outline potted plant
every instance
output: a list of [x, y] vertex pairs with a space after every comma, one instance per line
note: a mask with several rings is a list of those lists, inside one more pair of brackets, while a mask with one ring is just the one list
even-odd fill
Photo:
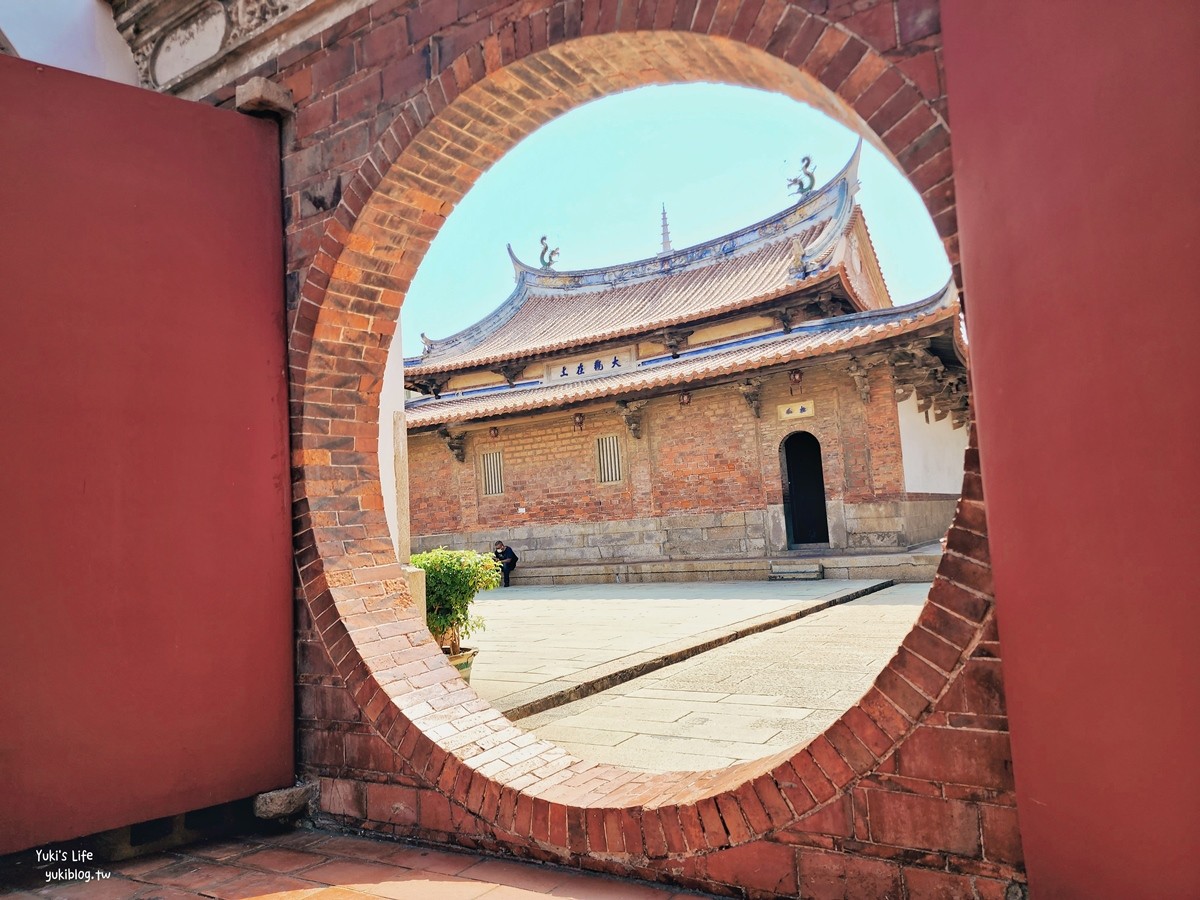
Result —
[[440, 547], [433, 550], [412, 555], [411, 562], [426, 573], [427, 624], [433, 636], [465, 681], [469, 682], [472, 663], [478, 649], [461, 647], [461, 641], [484, 626], [482, 618], [470, 613], [470, 607], [478, 591], [496, 588], [500, 584], [501, 570], [495, 559], [470, 550], [455, 551]]

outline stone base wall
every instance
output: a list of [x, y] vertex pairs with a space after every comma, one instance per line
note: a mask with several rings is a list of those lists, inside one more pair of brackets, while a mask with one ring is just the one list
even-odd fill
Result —
[[[525, 566], [652, 563], [666, 561], [759, 560], [787, 552], [783, 506], [773, 505], [766, 509], [624, 519], [598, 522], [556, 523], [417, 535], [412, 536], [413, 553], [441, 546], [485, 552], [499, 539], [513, 546]], [[899, 551], [943, 537], [955, 510], [956, 499], [935, 498], [863, 503], [829, 502], [830, 549]]]
[[601, 522], [564, 523], [413, 536], [413, 551], [418, 552], [441, 546], [459, 549], [489, 550], [497, 539], [503, 540], [514, 548], [525, 565], [577, 565], [591, 563], [627, 563], [715, 558], [736, 558], [765, 559], [768, 555], [765, 511], [753, 510], [689, 515], [665, 516]]
[[[901, 500], [843, 504], [845, 536], [844, 543], [838, 544], [852, 550], [899, 550], [937, 540], [944, 536], [953, 518], [957, 497], [932, 496]], [[834, 539], [831, 526], [831, 541]]]

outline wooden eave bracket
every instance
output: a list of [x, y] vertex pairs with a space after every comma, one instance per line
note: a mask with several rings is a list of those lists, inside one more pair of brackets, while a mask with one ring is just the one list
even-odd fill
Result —
[[760, 377], [753, 377], [743, 381], [738, 384], [738, 388], [751, 410], [755, 418], [761, 418], [761, 391], [764, 378]]
[[673, 359], [679, 358], [680, 350], [687, 347], [689, 338], [695, 329], [667, 329], [654, 339], [656, 343], [661, 343], [669, 352]]
[[440, 398], [441, 392], [449, 382], [450, 378], [449, 374], [435, 374], [422, 377], [410, 378], [405, 380], [406, 387], [425, 395], [431, 394], [435, 399]]
[[527, 367], [524, 362], [511, 362], [501, 364], [489, 370], [493, 373], [502, 376], [510, 387], [515, 385], [517, 379], [524, 371]]
[[633, 438], [641, 439], [641, 427], [645, 409], [649, 400], [622, 400], [616, 402], [616, 409]]
[[447, 426], [443, 425], [437, 428], [435, 432], [444, 442], [455, 459], [460, 463], [465, 461], [465, 444], [467, 435], [466, 432], [452, 433]]

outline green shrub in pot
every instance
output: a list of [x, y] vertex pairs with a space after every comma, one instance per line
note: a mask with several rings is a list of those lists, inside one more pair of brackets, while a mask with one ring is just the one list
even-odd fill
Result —
[[471, 614], [470, 607], [478, 592], [495, 588], [500, 584], [501, 570], [494, 557], [469, 550], [451, 550], [441, 547], [433, 550], [412, 555], [411, 563], [426, 572], [427, 623], [435, 641], [454, 655], [461, 653], [461, 640], [483, 627], [483, 618]]

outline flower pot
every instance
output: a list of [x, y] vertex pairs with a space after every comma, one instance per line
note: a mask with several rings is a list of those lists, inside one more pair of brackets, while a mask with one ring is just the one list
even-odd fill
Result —
[[442, 648], [450, 663], [458, 672], [465, 682], [470, 683], [471, 670], [474, 658], [477, 656], [478, 652], [477, 648], [464, 648], [457, 654], [451, 654], [449, 648]]

